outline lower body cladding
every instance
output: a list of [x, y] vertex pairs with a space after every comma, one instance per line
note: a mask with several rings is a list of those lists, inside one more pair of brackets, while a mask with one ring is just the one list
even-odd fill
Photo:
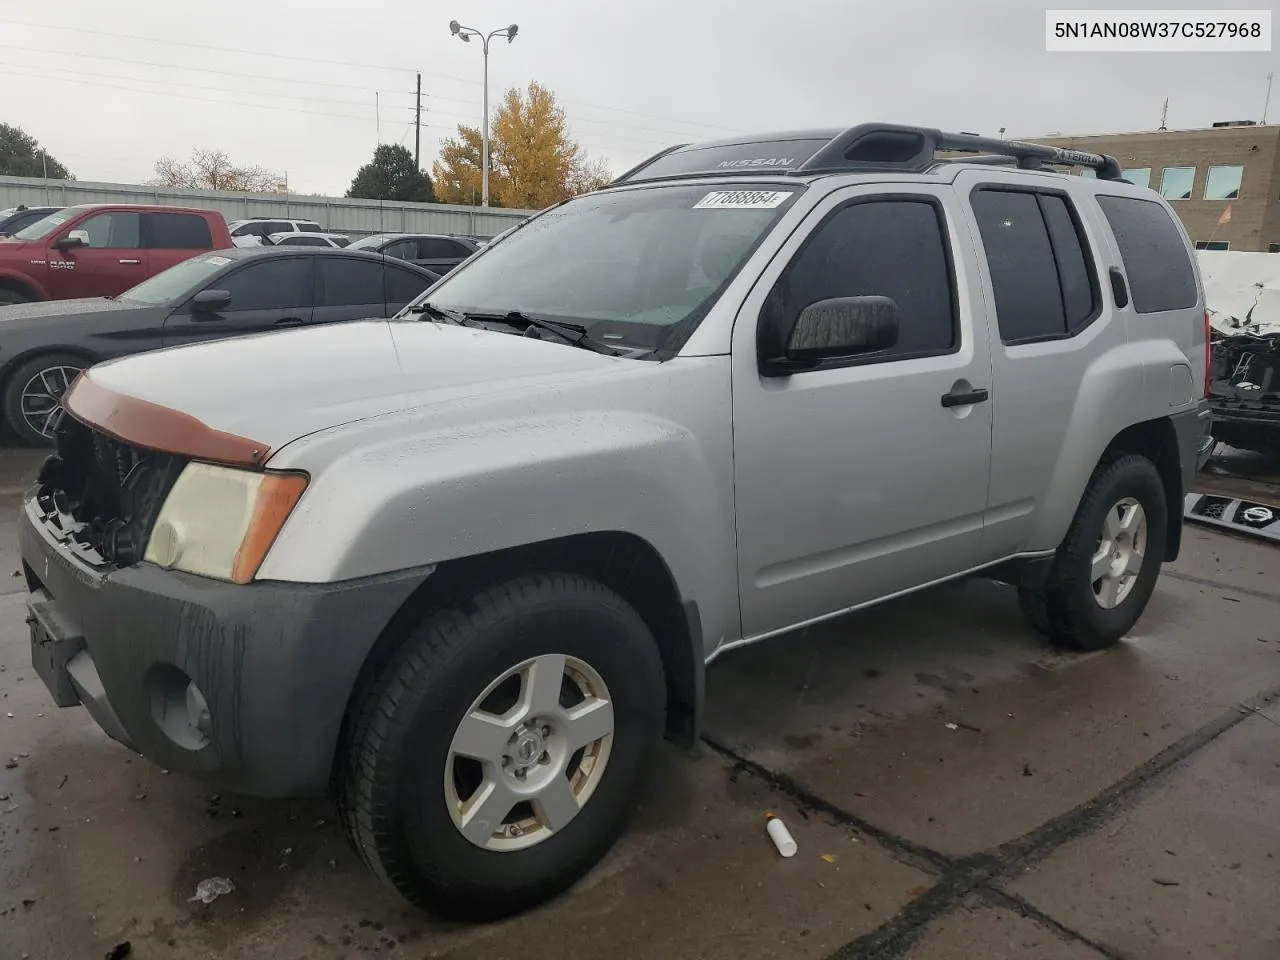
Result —
[[326, 792], [348, 700], [366, 656], [396, 611], [429, 574], [429, 569], [334, 585], [267, 583], [232, 585], [142, 564], [100, 572], [61, 549], [29, 497], [20, 526], [21, 551], [31, 595], [28, 606], [33, 662], [59, 707], [82, 704], [108, 735], [166, 768], [210, 780], [231, 791], [270, 797], [319, 796]]

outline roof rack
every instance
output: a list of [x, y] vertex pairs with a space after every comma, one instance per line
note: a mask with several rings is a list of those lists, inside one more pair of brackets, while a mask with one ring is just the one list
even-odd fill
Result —
[[791, 173], [801, 175], [822, 172], [850, 172], [869, 168], [923, 172], [939, 162], [938, 151], [994, 155], [1013, 159], [1021, 169], [1037, 169], [1046, 164], [1084, 166], [1096, 170], [1099, 179], [1119, 179], [1121, 175], [1118, 161], [1111, 157], [1021, 141], [985, 137], [970, 133], [950, 133], [930, 128], [870, 123], [853, 127], [836, 137]]
[[[1122, 180], [1119, 162], [1112, 157], [1022, 141], [992, 138], [970, 133], [952, 133], [930, 128], [881, 123], [864, 123], [839, 132], [770, 135], [704, 144], [685, 144], [667, 148], [615, 179], [615, 185], [629, 181], [731, 174], [782, 174], [798, 176], [839, 173], [890, 172], [924, 173], [941, 163], [964, 162], [996, 165], [1010, 164], [1029, 171], [1048, 165], [1082, 166], [1096, 170], [1099, 180]], [[974, 157], [938, 157], [939, 152], [979, 155]], [[773, 155], [760, 157], [766, 147]]]

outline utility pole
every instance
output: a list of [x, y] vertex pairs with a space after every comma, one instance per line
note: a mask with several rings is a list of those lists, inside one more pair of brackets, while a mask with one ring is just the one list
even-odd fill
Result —
[[1167, 116], [1169, 104], [1168, 98], [1166, 98], [1163, 104], [1159, 129], [1161, 131], [1167, 131]]
[[518, 26], [513, 24], [501, 29], [492, 31], [487, 35], [473, 28], [464, 26], [454, 19], [450, 24], [451, 34], [468, 43], [473, 35], [481, 39], [484, 63], [483, 86], [482, 170], [482, 206], [489, 207], [489, 116], [488, 71], [489, 43], [495, 36], [505, 36], [510, 44], [518, 34]]
[[422, 105], [421, 101], [422, 93], [421, 89], [422, 81], [422, 76], [420, 72], [417, 75], [416, 102], [415, 129], [415, 148], [414, 153], [415, 169], [421, 170], [420, 159], [420, 142], [421, 120]]
[[1267, 121], [1267, 115], [1272, 88], [1274, 73], [1270, 71], [1267, 75], [1267, 91], [1264, 103], [1261, 120], [1261, 125], [1265, 125]]
[[375, 91], [375, 121], [377, 145], [380, 146], [382, 142], [380, 132], [380, 95], [378, 91]]

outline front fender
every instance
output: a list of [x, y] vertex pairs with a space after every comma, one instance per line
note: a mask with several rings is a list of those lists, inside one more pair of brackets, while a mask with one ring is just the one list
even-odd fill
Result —
[[47, 289], [30, 275], [16, 271], [10, 268], [0, 267], [0, 285], [5, 281], [11, 281], [32, 292], [35, 300], [46, 300], [50, 299]]
[[427, 565], [586, 533], [623, 532], [644, 540], [665, 560], [683, 600], [697, 601], [711, 649], [737, 625], [737, 595], [727, 390], [721, 426], [708, 441], [692, 428], [657, 415], [615, 410], [531, 415], [383, 439], [373, 445], [363, 444], [321, 470], [282, 532], [259, 573], [260, 579], [331, 582]]

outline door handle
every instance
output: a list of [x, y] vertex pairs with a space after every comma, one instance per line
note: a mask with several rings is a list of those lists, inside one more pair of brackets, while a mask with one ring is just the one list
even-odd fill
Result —
[[955, 392], [946, 394], [941, 397], [941, 405], [946, 408], [970, 405], [987, 401], [989, 397], [988, 389], [978, 388], [965, 392]]
[[137, 265], [141, 264], [141, 259], [121, 259], [118, 261], [120, 264], [131, 265]]
[[276, 320], [275, 323], [276, 326], [298, 326], [303, 324], [303, 320], [298, 317], [287, 317]]

